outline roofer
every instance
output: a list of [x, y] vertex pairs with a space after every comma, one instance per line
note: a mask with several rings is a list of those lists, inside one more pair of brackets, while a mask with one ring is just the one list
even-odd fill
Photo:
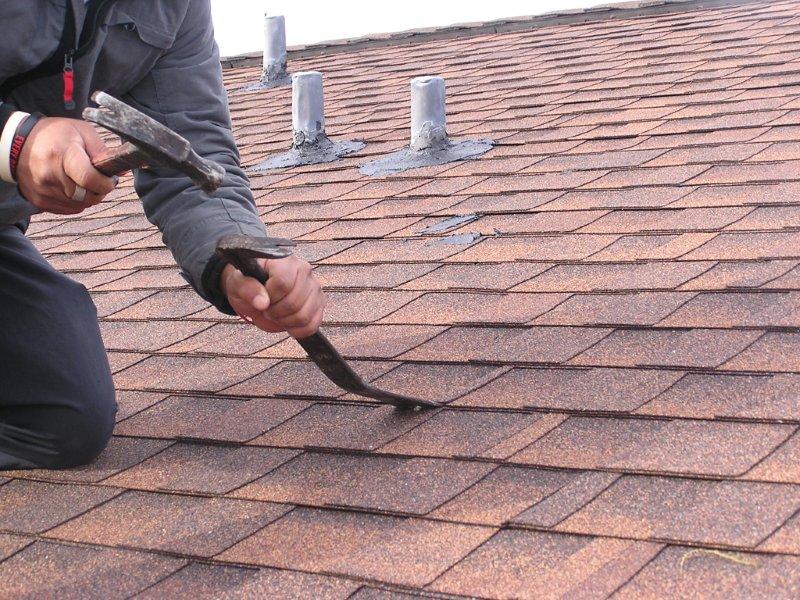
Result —
[[112, 432], [116, 408], [112, 378], [96, 318], [96, 310], [85, 288], [51, 267], [24, 235], [33, 213], [76, 214], [100, 202], [117, 183], [93, 168], [90, 161], [105, 148], [92, 126], [78, 119], [93, 90], [104, 90], [158, 120], [189, 140], [199, 155], [224, 165], [227, 173], [223, 186], [210, 199], [184, 175], [166, 168], [135, 172], [135, 186], [149, 220], [158, 226], [184, 277], [199, 294], [225, 313], [237, 313], [268, 331], [284, 331], [301, 338], [319, 329], [325, 300], [307, 262], [291, 257], [267, 264], [271, 277], [265, 288], [214, 257], [216, 240], [229, 232], [265, 236], [233, 139], [218, 50], [213, 37], [209, 0], [29, 0], [0, 3], [0, 178], [0, 381], [0, 469], [75, 466], [89, 462], [104, 449]]

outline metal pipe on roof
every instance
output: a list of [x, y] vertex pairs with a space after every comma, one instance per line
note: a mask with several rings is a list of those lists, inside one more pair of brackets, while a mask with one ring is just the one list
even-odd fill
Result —
[[305, 144], [314, 144], [325, 132], [323, 78], [320, 72], [311, 71], [295, 73], [292, 77], [292, 112], [293, 142], [296, 147]]
[[410, 146], [412, 150], [421, 150], [437, 146], [441, 146], [447, 144], [445, 97], [445, 83], [443, 78], [438, 76], [415, 77], [411, 82], [411, 141]]
[[284, 16], [265, 16], [264, 25], [264, 37], [263, 68], [261, 84], [266, 85], [283, 82], [287, 75], [287, 58], [285, 20]]

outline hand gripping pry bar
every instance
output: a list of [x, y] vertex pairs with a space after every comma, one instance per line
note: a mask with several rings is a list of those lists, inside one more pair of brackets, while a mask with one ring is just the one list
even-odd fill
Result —
[[[311, 336], [297, 340], [311, 359], [329, 379], [339, 387], [352, 393], [394, 405], [401, 409], [428, 408], [439, 407], [440, 403], [406, 396], [382, 390], [363, 381], [346, 362], [323, 333], [319, 331]], [[268, 275], [257, 262], [258, 258], [279, 259], [291, 255], [294, 242], [282, 238], [256, 237], [241, 235], [226, 235], [219, 240], [216, 251], [219, 256], [239, 270], [244, 275], [255, 279], [263, 284], [267, 283]]]

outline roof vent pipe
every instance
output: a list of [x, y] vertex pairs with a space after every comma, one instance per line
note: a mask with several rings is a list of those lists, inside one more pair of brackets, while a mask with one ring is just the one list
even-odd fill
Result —
[[364, 148], [364, 143], [360, 141], [332, 141], [325, 133], [323, 77], [319, 72], [312, 71], [295, 73], [292, 77], [292, 144], [289, 151], [272, 156], [250, 169], [256, 172], [305, 165], [332, 162]]
[[421, 150], [437, 146], [444, 146], [447, 142], [445, 106], [445, 85], [443, 77], [418, 77], [411, 80], [411, 150]]
[[263, 68], [262, 83], [269, 82], [286, 76], [287, 60], [285, 22], [285, 16], [269, 16], [265, 15], [264, 30], [265, 44], [263, 58]]
[[261, 78], [258, 83], [249, 85], [241, 89], [245, 91], [254, 91], [284, 86], [291, 84], [291, 78], [287, 71], [287, 57], [285, 23], [285, 16], [270, 16], [264, 15], [264, 36], [263, 69]]
[[408, 147], [364, 164], [360, 168], [360, 172], [365, 175], [387, 175], [412, 169], [445, 164], [456, 161], [478, 158], [493, 147], [494, 142], [488, 139], [451, 141], [446, 133], [445, 98], [445, 83], [442, 77], [434, 76], [416, 77], [411, 80], [411, 140]]
[[325, 135], [323, 84], [322, 74], [315, 71], [296, 73], [292, 79], [292, 111], [293, 143], [294, 147], [315, 143], [320, 137]]

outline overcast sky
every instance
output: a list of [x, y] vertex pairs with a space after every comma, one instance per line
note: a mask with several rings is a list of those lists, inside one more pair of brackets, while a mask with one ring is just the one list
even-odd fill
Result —
[[557, 10], [587, 7], [610, 2], [610, 0], [490, 0], [477, 1], [421, 0], [403, 0], [397, 3], [374, 0], [343, 0], [338, 2], [315, 0], [211, 0], [214, 13], [216, 36], [224, 57], [263, 49], [263, 14], [286, 16], [287, 40], [288, 46], [359, 36], [372, 33], [394, 32], [414, 28], [440, 26], [473, 21], [484, 21], [507, 17], [532, 15]]

